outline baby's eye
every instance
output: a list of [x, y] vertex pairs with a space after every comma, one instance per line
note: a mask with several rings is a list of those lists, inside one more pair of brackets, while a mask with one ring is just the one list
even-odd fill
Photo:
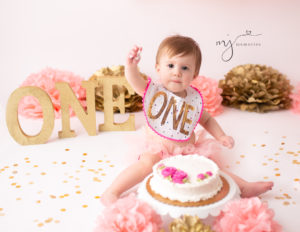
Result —
[[183, 70], [187, 70], [190, 69], [186, 66], [183, 66], [182, 69]]
[[169, 69], [170, 68], [173, 68], [175, 66], [172, 64], [168, 64]]

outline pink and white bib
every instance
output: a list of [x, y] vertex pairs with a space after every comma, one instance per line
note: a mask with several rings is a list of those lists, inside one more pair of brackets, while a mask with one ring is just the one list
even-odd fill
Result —
[[193, 87], [189, 87], [186, 89], [187, 95], [185, 98], [179, 97], [162, 86], [155, 83], [150, 79], [144, 94], [143, 103], [143, 108], [147, 122], [151, 129], [161, 136], [168, 139], [178, 141], [185, 141], [189, 139], [201, 117], [203, 106], [202, 97], [199, 91]]

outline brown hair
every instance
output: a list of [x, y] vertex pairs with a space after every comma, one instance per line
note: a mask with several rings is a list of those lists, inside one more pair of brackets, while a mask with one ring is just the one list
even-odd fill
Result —
[[174, 35], [176, 36], [171, 36], [164, 39], [161, 43], [158, 49], [156, 57], [156, 64], [158, 64], [161, 56], [164, 52], [168, 53], [170, 57], [177, 55], [189, 55], [191, 54], [195, 56], [195, 75], [198, 75], [199, 73], [202, 58], [200, 49], [198, 44], [192, 38], [179, 35]]

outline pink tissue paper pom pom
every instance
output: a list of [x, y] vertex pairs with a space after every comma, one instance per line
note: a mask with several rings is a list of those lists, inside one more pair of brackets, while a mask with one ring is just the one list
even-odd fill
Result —
[[158, 232], [162, 224], [162, 220], [160, 216], [146, 203], [136, 198], [135, 194], [132, 193], [128, 196], [120, 199], [110, 206], [104, 209], [101, 216], [98, 219], [98, 224], [94, 232]]
[[204, 105], [203, 105], [205, 110], [213, 116], [217, 116], [223, 112], [223, 108], [221, 104], [223, 99], [221, 95], [222, 91], [222, 89], [218, 87], [218, 83], [217, 81], [210, 78], [208, 78], [204, 76], [199, 76], [195, 78], [191, 84], [191, 85], [199, 90], [203, 98]]
[[[42, 88], [48, 94], [51, 99], [54, 109], [56, 118], [59, 118], [61, 115], [60, 109], [61, 109], [60, 103], [59, 92], [55, 87], [55, 82], [67, 82], [70, 86], [83, 107], [86, 107], [85, 97], [86, 97], [85, 89], [81, 85], [83, 78], [72, 73], [68, 71], [63, 71], [47, 67], [39, 72], [29, 75], [26, 79], [20, 86], [34, 86]], [[19, 114], [27, 118], [43, 118], [43, 112], [38, 100], [32, 96], [26, 96], [20, 101], [18, 110]], [[74, 111], [71, 109], [70, 113], [71, 117], [75, 115]]]
[[281, 232], [282, 230], [281, 226], [277, 222], [273, 220], [274, 214], [273, 210], [269, 209], [267, 203], [262, 202], [257, 196], [252, 198], [245, 198], [231, 201], [227, 203], [221, 213], [216, 219], [213, 226], [213, 229], [219, 232]]
[[290, 97], [292, 100], [292, 108], [291, 108], [293, 112], [298, 113], [300, 114], [300, 83], [299, 83], [296, 88], [296, 92], [290, 95]]

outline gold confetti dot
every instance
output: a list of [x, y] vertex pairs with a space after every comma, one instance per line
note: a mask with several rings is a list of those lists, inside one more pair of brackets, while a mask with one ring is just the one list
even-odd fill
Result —
[[93, 181], [97, 182], [101, 182], [101, 180], [99, 178], [95, 177], [94, 176]]
[[31, 175], [31, 173], [26, 173], [26, 175]]
[[24, 160], [29, 160], [29, 157], [25, 157], [27, 158], [24, 158]]
[[21, 188], [21, 186], [19, 185], [17, 185], [16, 188]]
[[278, 171], [279, 169], [280, 168], [275, 168], [274, 171]]
[[106, 176], [106, 174], [104, 173], [100, 174], [103, 176]]
[[267, 144], [262, 144], [261, 147], [265, 147], [266, 145]]
[[95, 196], [95, 199], [100, 199], [100, 196]]
[[19, 165], [17, 164], [13, 164], [14, 167], [17, 167]]
[[49, 223], [53, 221], [53, 218], [49, 218], [45, 220], [45, 223]]
[[66, 210], [67, 209], [64, 208], [60, 209], [60, 211], [65, 212]]
[[71, 149], [66, 148], [65, 151], [69, 151]]
[[60, 221], [58, 220], [53, 221], [56, 223], [60, 223]]
[[87, 156], [87, 153], [83, 153], [83, 156]]
[[0, 211], [3, 211], [5, 209], [1, 208], [0, 207]]
[[245, 158], [245, 155], [240, 155], [241, 158]]
[[39, 200], [37, 201], [35, 202], [39, 204], [42, 202]]
[[273, 154], [277, 156], [281, 154], [278, 153]]
[[76, 173], [80, 173], [80, 170], [76, 170]]
[[101, 162], [99, 163], [104, 162], [102, 160], [98, 160], [98, 162]]
[[81, 164], [80, 168], [84, 168], [86, 166], [82, 165]]
[[64, 165], [67, 163], [65, 161], [61, 163]]
[[226, 165], [226, 168], [230, 168], [230, 166], [228, 165]]
[[286, 193], [282, 194], [288, 199], [291, 199], [291, 197]]
[[83, 163], [87, 161], [86, 160], [82, 160]]
[[83, 208], [87, 208], [89, 206], [87, 205], [82, 205]]
[[114, 165], [109, 165], [110, 167], [114, 167]]
[[68, 181], [66, 180], [64, 180], [63, 183], [68, 183]]
[[283, 148], [279, 148], [279, 150], [283, 150]]
[[270, 161], [271, 161], [274, 159], [272, 158], [267, 159]]
[[100, 171], [104, 170], [102, 168], [98, 168], [99, 172]]
[[238, 161], [236, 161], [236, 164], [240, 164], [240, 162]]
[[280, 174], [278, 173], [276, 173], [275, 176], [280, 176]]
[[253, 147], [256, 147], [256, 144], [252, 144]]
[[80, 186], [78, 185], [76, 185], [75, 188], [80, 188]]
[[295, 178], [294, 181], [297, 181], [295, 182], [300, 181], [300, 179], [299, 178]]
[[10, 184], [13, 186], [14, 186], [17, 184], [15, 183]]
[[30, 163], [29, 159], [27, 162], [26, 160], [26, 163]]
[[16, 198], [17, 201], [19, 201], [23, 199], [19, 197], [20, 198]]
[[9, 179], [13, 179], [14, 177], [15, 176], [10, 176]]
[[274, 160], [275, 164], [276, 163], [280, 162], [278, 160]]
[[16, 171], [11, 172], [14, 174], [17, 174], [19, 172], [15, 170]]
[[54, 195], [50, 195], [50, 198], [55, 199], [56, 199], [56, 196]]
[[269, 177], [267, 176], [265, 176], [264, 179], [269, 179]]
[[38, 226], [39, 227], [41, 227], [45, 225], [43, 223], [39, 223]]
[[68, 194], [64, 194], [64, 197], [68, 197], [70, 195]]
[[262, 163], [263, 166], [267, 166], [267, 163]]
[[37, 165], [32, 166], [35, 167], [35, 168], [39, 166]]
[[55, 161], [51, 163], [56, 164], [58, 163]]
[[41, 175], [46, 175], [46, 173], [44, 172], [42, 172]]
[[283, 205], [287, 205], [286, 206], [291, 204], [287, 201], [285, 201], [284, 200]]
[[76, 191], [76, 194], [81, 194], [81, 191]]
[[58, 197], [62, 199], [64, 198], [64, 195], [62, 195], [60, 196]]

